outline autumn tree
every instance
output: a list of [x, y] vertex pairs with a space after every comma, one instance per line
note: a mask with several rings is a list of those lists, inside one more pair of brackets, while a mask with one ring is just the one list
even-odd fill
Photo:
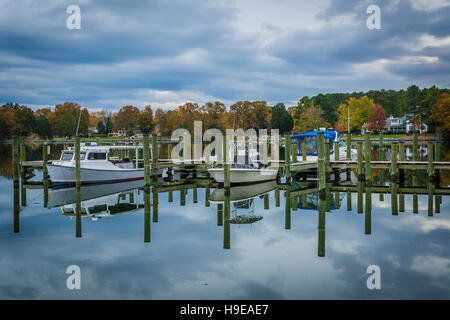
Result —
[[431, 113], [434, 120], [437, 126], [437, 129], [442, 132], [445, 137], [450, 137], [450, 94], [446, 93], [442, 93], [440, 97], [437, 101], [433, 108]]
[[122, 107], [118, 112], [114, 114], [113, 119], [114, 126], [114, 130], [118, 131], [119, 130], [126, 130], [127, 132], [131, 130], [136, 129], [138, 124], [137, 122], [138, 118], [138, 116], [140, 112], [138, 108], [130, 105], [129, 105]]
[[153, 130], [154, 127], [153, 112], [150, 105], [147, 105], [144, 110], [140, 112], [138, 116], [137, 123], [139, 128], [142, 132], [144, 134], [151, 134]]
[[386, 126], [387, 115], [385, 110], [384, 109], [380, 104], [376, 104], [368, 118], [368, 130], [374, 132], [380, 132], [384, 130], [385, 130]]
[[309, 105], [311, 106], [306, 107], [304, 111], [300, 116], [297, 123], [297, 130], [301, 132], [305, 132], [310, 131], [317, 130], [322, 127], [326, 128], [331, 126], [329, 122], [324, 118], [324, 111], [320, 107], [313, 105]]
[[224, 117], [225, 111], [226, 113], [226, 108], [224, 104], [218, 101], [213, 102], [208, 102], [203, 106], [201, 107], [202, 117], [203, 124], [205, 129], [213, 128], [217, 128], [221, 130], [225, 129]]
[[[60, 104], [55, 106], [55, 110], [47, 116], [52, 127], [52, 132], [57, 135], [64, 136], [73, 136], [76, 134], [81, 107], [79, 104], [72, 102], [65, 102], [64, 104]], [[89, 123], [89, 112], [85, 107], [81, 112], [81, 116], [79, 128], [78, 134], [84, 135], [88, 133]]]
[[374, 101], [366, 96], [362, 96], [361, 98], [350, 97], [345, 103], [340, 104], [337, 111], [338, 119], [341, 123], [347, 123], [348, 111], [350, 108], [350, 130], [361, 130], [363, 124], [367, 122], [370, 114], [375, 106]]

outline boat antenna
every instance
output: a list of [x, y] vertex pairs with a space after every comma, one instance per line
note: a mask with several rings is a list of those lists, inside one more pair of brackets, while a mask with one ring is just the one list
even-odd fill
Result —
[[82, 109], [80, 105], [80, 111], [77, 127], [76, 132], [76, 136], [78, 136], [79, 126], [80, 124]]

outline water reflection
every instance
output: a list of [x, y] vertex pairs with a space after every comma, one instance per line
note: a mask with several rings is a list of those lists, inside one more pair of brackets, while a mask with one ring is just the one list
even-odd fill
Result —
[[[375, 169], [372, 173], [375, 181], [370, 185], [350, 179], [327, 183], [326, 191], [319, 194], [316, 181], [269, 182], [252, 185], [234, 186], [227, 192], [205, 177], [200, 178], [185, 174], [182, 181], [177, 180], [161, 182], [144, 189], [142, 181], [81, 188], [80, 197], [81, 222], [77, 223], [73, 218], [77, 203], [75, 188], [51, 189], [43, 175], [37, 172], [33, 181], [43, 181], [42, 189], [25, 189], [27, 201], [24, 207], [21, 197], [21, 183], [15, 185], [5, 179], [0, 181], [12, 193], [3, 204], [5, 221], [0, 222], [4, 259], [0, 264], [3, 270], [12, 270], [7, 260], [12, 259], [15, 264], [30, 265], [29, 271], [39, 265], [42, 253], [62, 271], [70, 263], [80, 263], [99, 283], [88, 282], [105, 297], [127, 297], [137, 287], [141, 298], [212, 298], [317, 298], [356, 298], [367, 297], [396, 298], [450, 298], [448, 264], [450, 252], [445, 246], [450, 236], [448, 188], [443, 179], [439, 183], [429, 180], [425, 170], [399, 172], [398, 183], [391, 183], [389, 171]], [[365, 288], [367, 263], [379, 264], [386, 279], [383, 295], [375, 296]], [[3, 279], [0, 284], [0, 297], [9, 297], [11, 291], [4, 284], [8, 281]], [[30, 246], [29, 256], [16, 256], [25, 246]], [[63, 288], [53, 288], [48, 291], [68, 297]], [[110, 291], [102, 291], [109, 281], [118, 282]], [[209, 285], [199, 289], [192, 283], [198, 280]], [[101, 270], [112, 270], [103, 280]], [[83, 228], [82, 239], [74, 240], [77, 234], [81, 236], [81, 224]], [[90, 291], [81, 292], [81, 297], [89, 297]], [[20, 276], [16, 274], [10, 278], [19, 281]], [[66, 279], [61, 271], [62, 285]], [[51, 252], [43, 250], [48, 245]], [[35, 275], [29, 282], [39, 278]]]

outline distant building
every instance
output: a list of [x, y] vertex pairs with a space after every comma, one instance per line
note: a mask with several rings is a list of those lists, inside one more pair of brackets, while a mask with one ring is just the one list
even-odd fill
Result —
[[[391, 115], [387, 120], [386, 124], [388, 133], [389, 132], [393, 133], [397, 132], [408, 133], [412, 132], [414, 129], [414, 114], [407, 114], [403, 116], [396, 118]], [[417, 119], [415, 125], [415, 130], [419, 131], [420, 133], [424, 133], [428, 131], [428, 127], [426, 124], [422, 123]]]

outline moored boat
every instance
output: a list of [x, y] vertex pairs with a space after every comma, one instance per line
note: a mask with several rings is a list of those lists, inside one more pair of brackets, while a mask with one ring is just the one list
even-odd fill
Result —
[[[115, 183], [140, 180], [144, 178], [144, 169], [137, 159], [134, 163], [127, 158], [121, 159], [110, 157], [110, 153], [111, 149], [135, 149], [137, 154], [137, 150], [143, 147], [137, 146], [82, 146], [80, 149], [80, 179], [81, 185], [91, 185]], [[49, 177], [54, 187], [69, 186], [75, 185], [76, 181], [75, 164], [75, 152], [71, 149], [67, 149], [62, 152], [59, 160], [47, 165]], [[158, 176], [162, 176], [162, 169], [158, 169]]]

